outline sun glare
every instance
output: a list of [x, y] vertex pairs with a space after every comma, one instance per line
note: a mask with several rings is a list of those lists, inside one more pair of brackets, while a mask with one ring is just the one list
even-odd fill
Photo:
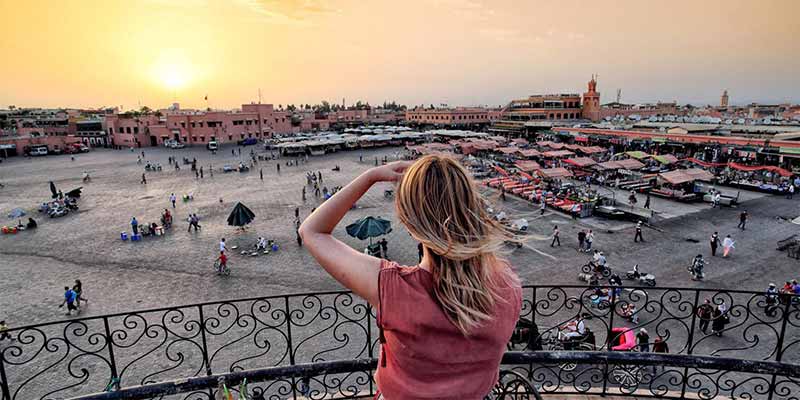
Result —
[[156, 82], [168, 89], [173, 90], [182, 88], [186, 86], [190, 83], [192, 74], [191, 68], [185, 57], [178, 52], [163, 52], [153, 65], [152, 72], [153, 77]]

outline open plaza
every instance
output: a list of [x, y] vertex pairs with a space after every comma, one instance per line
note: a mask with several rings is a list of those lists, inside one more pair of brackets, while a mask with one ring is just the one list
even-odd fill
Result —
[[[411, 152], [402, 146], [351, 150], [307, 158], [284, 157], [260, 146], [245, 147], [223, 146], [216, 154], [199, 147], [181, 149], [145, 148], [133, 151], [100, 149], [85, 154], [9, 159], [0, 164], [0, 209], [3, 213], [2, 225], [13, 226], [31, 216], [38, 222], [38, 228], [0, 236], [0, 308], [7, 323], [17, 326], [67, 318], [59, 307], [64, 288], [80, 278], [87, 303], [82, 305], [80, 317], [235, 298], [341, 289], [296, 241], [295, 211], [298, 207], [301, 221], [324, 200], [307, 183], [307, 172], [322, 173], [322, 188], [342, 186], [383, 159], [391, 161], [410, 156]], [[476, 180], [496, 212], [504, 211], [509, 220], [524, 219], [530, 224], [521, 247], [509, 245], [506, 254], [525, 284], [544, 285], [586, 284], [578, 280], [579, 269], [592, 257], [578, 250], [578, 231], [591, 229], [595, 237], [593, 248], [603, 251], [613, 271], [622, 274], [638, 264], [641, 271], [655, 274], [658, 287], [673, 287], [764, 290], [771, 281], [779, 286], [797, 276], [797, 260], [776, 249], [776, 243], [796, 233], [797, 201], [777, 195], [719, 186], [724, 194], [738, 195], [738, 206], [714, 208], [703, 202], [683, 203], [653, 196], [650, 208], [655, 215], [643, 229], [644, 242], [634, 242], [635, 222], [594, 216], [574, 219], [566, 212], [549, 206], [542, 215], [539, 205], [508, 193], [503, 201], [499, 191], [485, 186], [483, 178]], [[335, 231], [335, 236], [361, 251], [369, 243], [348, 236], [343, 226], [368, 215], [391, 220], [393, 231], [387, 235], [388, 258], [410, 266], [418, 261], [417, 245], [395, 218], [392, 197], [386, 197], [387, 183], [370, 190]], [[252, 247], [260, 236], [277, 243], [279, 251], [251, 256], [232, 251], [228, 263], [233, 273], [227, 277], [216, 276], [212, 268], [220, 239], [241, 249]], [[63, 193], [82, 186], [77, 212], [52, 219], [37, 211], [41, 203], [51, 200], [50, 181]], [[131, 235], [130, 219], [135, 216], [141, 225], [157, 222], [166, 208], [173, 216], [174, 224], [163, 236], [144, 237], [141, 241], [121, 240], [121, 231]], [[227, 216], [239, 201], [254, 211], [255, 219], [243, 232], [226, 223]], [[736, 247], [728, 258], [711, 257], [708, 240], [715, 231], [722, 237], [731, 234]], [[707, 259], [704, 282], [693, 281], [686, 268], [698, 253]], [[249, 162], [251, 149], [258, 160], [248, 172], [223, 172], [223, 166]], [[624, 210], [629, 191], [606, 186], [604, 194], [616, 197]], [[201, 230], [187, 232], [189, 214], [198, 214]], [[197, 168], [204, 167], [202, 180], [182, 159], [196, 159]], [[749, 213], [746, 230], [736, 228], [743, 209]], [[554, 225], [559, 227], [560, 246], [551, 247]], [[27, 216], [8, 219], [8, 212], [21, 207]], [[163, 166], [161, 171], [145, 172], [147, 162]], [[172, 156], [181, 164], [178, 171], [167, 161]], [[90, 182], [81, 182], [84, 172], [90, 173]], [[174, 209], [169, 196], [174, 193], [178, 199]], [[143, 172], [148, 183], [141, 183]]]

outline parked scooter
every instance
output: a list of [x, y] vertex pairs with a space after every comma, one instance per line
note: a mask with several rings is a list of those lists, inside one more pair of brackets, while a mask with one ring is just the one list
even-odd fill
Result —
[[602, 275], [602, 277], [607, 278], [612, 274], [611, 268], [606, 265], [598, 265], [590, 261], [590, 262], [582, 266], [581, 269], [582, 272], [587, 274], [594, 273], [598, 273]]
[[631, 280], [637, 280], [641, 284], [649, 286], [656, 286], [656, 279], [654, 275], [647, 273], [643, 273], [639, 271], [639, 265], [635, 264], [632, 271], [626, 271], [626, 279]]

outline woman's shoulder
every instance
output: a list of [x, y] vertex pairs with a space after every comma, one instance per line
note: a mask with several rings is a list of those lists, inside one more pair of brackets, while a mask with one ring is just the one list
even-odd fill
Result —
[[384, 259], [382, 258], [380, 268], [382, 274], [394, 274], [403, 276], [408, 275], [420, 273], [427, 274], [429, 272], [425, 270], [417, 265], [411, 266], [402, 265], [396, 262]]

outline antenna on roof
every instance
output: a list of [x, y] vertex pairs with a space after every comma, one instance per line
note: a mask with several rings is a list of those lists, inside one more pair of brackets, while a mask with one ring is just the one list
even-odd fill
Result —
[[616, 99], [616, 103], [620, 103], [621, 97], [621, 89], [617, 89]]

